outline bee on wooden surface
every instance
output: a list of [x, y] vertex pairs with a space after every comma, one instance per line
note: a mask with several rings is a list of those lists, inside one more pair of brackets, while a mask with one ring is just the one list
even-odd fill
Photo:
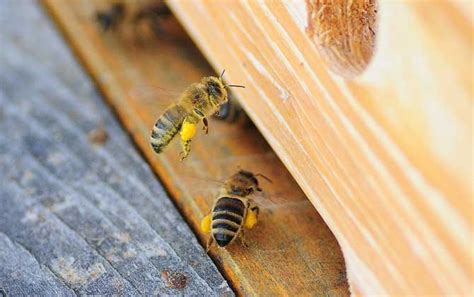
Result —
[[204, 125], [203, 129], [208, 133], [208, 122], [207, 117], [217, 112], [220, 106], [227, 101], [227, 87], [245, 87], [237, 85], [228, 85], [224, 84], [222, 77], [225, 71], [223, 71], [219, 78], [211, 76], [202, 78], [201, 82], [190, 85], [181, 95], [176, 103], [167, 108], [163, 114], [158, 119], [153, 127], [150, 142], [152, 147], [156, 153], [160, 154], [176, 135], [179, 131], [181, 138], [182, 151], [181, 154], [181, 161], [189, 155], [191, 139], [196, 134], [196, 125], [202, 120]]
[[206, 233], [211, 233], [206, 246], [206, 252], [208, 252], [214, 240], [219, 247], [225, 247], [239, 237], [243, 245], [245, 245], [244, 236], [244, 229], [252, 229], [257, 222], [259, 212], [259, 208], [254, 202], [251, 196], [254, 192], [263, 190], [259, 187], [257, 177], [260, 176], [270, 181], [268, 178], [261, 174], [254, 174], [248, 171], [241, 170], [225, 181], [223, 186], [212, 207], [211, 213], [203, 218], [201, 222], [201, 230]]

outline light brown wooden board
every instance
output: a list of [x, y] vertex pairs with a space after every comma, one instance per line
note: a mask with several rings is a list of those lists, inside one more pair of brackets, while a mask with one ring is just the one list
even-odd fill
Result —
[[[473, 101], [473, 37], [474, 9], [472, 1], [404, 1], [378, 0], [378, 8], [354, 12], [358, 7], [375, 2], [370, 0], [216, 1], [209, 0], [195, 1], [168, 0], [169, 5], [214, 67], [233, 69], [228, 75], [229, 80], [247, 85], [248, 89], [236, 91], [244, 107], [264, 136], [336, 235], [345, 256], [349, 281], [353, 290], [367, 295], [472, 294], [474, 253], [473, 244]], [[352, 50], [356, 55], [361, 45], [347, 46], [343, 42], [362, 40], [352, 34], [350, 40], [339, 40], [348, 18], [353, 17], [352, 26], [374, 15], [375, 9], [377, 17], [372, 24], [375, 35], [375, 48], [369, 66], [357, 75], [348, 67], [349, 61], [339, 49]], [[313, 27], [308, 31], [308, 11], [313, 11], [311, 18]], [[308, 33], [320, 31], [320, 36], [315, 39]], [[337, 12], [342, 18], [334, 17], [330, 12]], [[306, 7], [305, 1], [316, 5]]]
[[[204, 76], [215, 74], [178, 24], [174, 23], [165, 37], [159, 40], [149, 35], [143, 34], [141, 43], [136, 41], [132, 30], [126, 30], [117, 34], [101, 34], [93, 20], [95, 7], [104, 3], [87, 1], [48, 0], [44, 2], [76, 52], [103, 92], [108, 102], [114, 107], [123, 123], [167, 188], [184, 215], [203, 243], [208, 239], [199, 230], [199, 222], [209, 211], [218, 186], [205, 178], [222, 179], [236, 172], [238, 167], [265, 174], [273, 180], [273, 184], [262, 182], [262, 187], [270, 198], [262, 208], [260, 219], [256, 228], [246, 233], [250, 248], [244, 248], [237, 244], [221, 250], [212, 249], [211, 255], [239, 294], [268, 296], [277, 294], [288, 295], [345, 296], [349, 294], [343, 258], [335, 238], [288, 172], [256, 129], [223, 123], [211, 119], [209, 135], [199, 132], [193, 141], [191, 155], [183, 162], [179, 161], [179, 142], [173, 142], [165, 153], [159, 156], [153, 153], [148, 141], [151, 128], [164, 107], [162, 103], [169, 99], [163, 94], [151, 99], [147, 92], [155, 86], [171, 90], [179, 91]], [[227, 68], [227, 73], [234, 71]]]

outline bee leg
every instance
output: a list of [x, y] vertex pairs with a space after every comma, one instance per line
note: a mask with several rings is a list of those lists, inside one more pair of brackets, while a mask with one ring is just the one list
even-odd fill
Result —
[[208, 253], [212, 245], [213, 241], [214, 240], [212, 235], [211, 235], [208, 240], [206, 246], [206, 254]]
[[246, 248], [250, 247], [249, 246], [245, 240], [244, 232], [245, 231], [241, 230], [240, 235], [240, 241], [242, 246]]
[[188, 157], [190, 150], [190, 146], [191, 140], [181, 140], [182, 150], [180, 153], [181, 161]]
[[204, 125], [203, 127], [203, 131], [204, 129], [207, 136], [209, 128], [209, 127], [207, 118], [204, 117], [203, 120]]
[[181, 159], [181, 161], [185, 159], [189, 154], [190, 150], [190, 145], [192, 137], [195, 135], [196, 131], [196, 123], [197, 123], [195, 119], [188, 117], [187, 116], [183, 122], [180, 133], [181, 137], [181, 143], [183, 151], [180, 153]]
[[253, 206], [255, 207], [249, 208], [256, 214], [256, 218], [258, 219], [259, 211], [259, 207], [257, 206]]

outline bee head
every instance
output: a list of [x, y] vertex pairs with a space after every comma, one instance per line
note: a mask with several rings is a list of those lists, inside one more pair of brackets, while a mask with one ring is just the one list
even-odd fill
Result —
[[245, 87], [241, 85], [225, 84], [223, 80], [223, 76], [225, 72], [224, 69], [219, 77], [209, 76], [211, 77], [206, 77], [202, 79], [202, 83], [206, 86], [209, 96], [212, 102], [217, 106], [219, 106], [227, 102], [228, 96], [226, 88], [234, 87], [245, 88]]
[[223, 82], [221, 78], [210, 76], [211, 77], [207, 77], [203, 78], [202, 82], [205, 86], [210, 99], [216, 106], [219, 106], [227, 102], [227, 91]]
[[249, 171], [244, 170], [240, 170], [226, 181], [226, 185], [227, 191], [235, 195], [243, 196], [247, 196], [257, 191], [263, 191], [259, 186], [259, 182], [258, 181], [257, 176], [261, 176], [268, 180], [268, 178], [260, 174], [256, 175]]

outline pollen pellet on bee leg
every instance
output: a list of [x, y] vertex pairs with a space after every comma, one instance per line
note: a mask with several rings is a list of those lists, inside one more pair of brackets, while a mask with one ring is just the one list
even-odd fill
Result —
[[190, 140], [195, 134], [196, 132], [196, 125], [185, 121], [183, 124], [180, 134], [181, 135], [181, 139], [184, 141]]
[[202, 231], [206, 233], [210, 233], [211, 231], [211, 214], [209, 214], [202, 219], [201, 224], [200, 226]]
[[181, 140], [182, 150], [182, 152], [180, 154], [181, 157], [181, 161], [188, 157], [190, 150], [190, 146], [191, 140]]
[[245, 219], [245, 223], [244, 224], [245, 228], [250, 229], [252, 229], [255, 225], [257, 222], [257, 216], [256, 211], [252, 210], [249, 210]]

